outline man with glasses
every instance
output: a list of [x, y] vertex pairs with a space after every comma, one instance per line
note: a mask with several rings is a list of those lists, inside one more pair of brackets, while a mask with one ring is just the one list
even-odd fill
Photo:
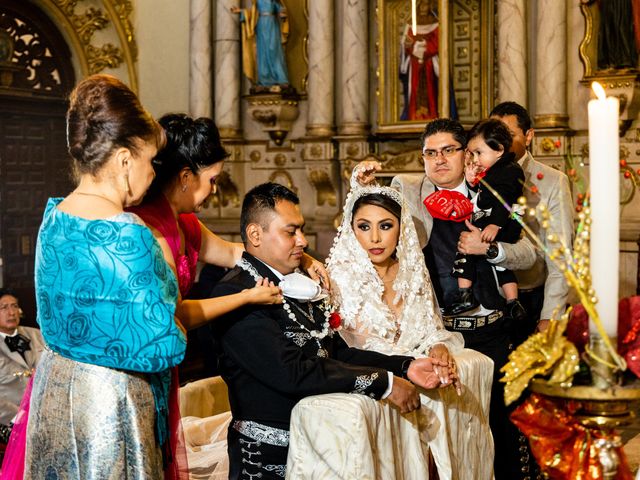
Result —
[[[464, 249], [460, 242], [460, 235], [469, 228], [476, 229], [468, 222], [461, 221], [470, 216], [472, 209], [469, 202], [471, 195], [465, 182], [465, 162], [466, 132], [458, 121], [447, 119], [437, 119], [427, 124], [421, 138], [425, 174], [399, 174], [392, 181], [392, 186], [400, 190], [409, 204], [413, 206], [416, 225], [440, 308], [447, 308], [455, 298], [458, 288], [457, 279], [450, 274], [457, 250], [465, 254], [474, 253]], [[462, 333], [467, 348], [474, 349], [490, 357], [494, 362], [494, 379], [492, 387], [489, 422], [493, 433], [496, 453], [494, 464], [496, 480], [524, 478], [528, 476], [526, 449], [521, 454], [519, 432], [509, 420], [504, 400], [500, 369], [507, 361], [510, 342], [503, 316], [504, 299], [500, 296], [493, 270], [486, 262], [478, 262], [478, 280], [474, 284], [474, 294], [481, 305], [477, 309], [462, 316], [444, 318], [445, 327]], [[527, 269], [533, 265], [536, 256], [535, 249], [530, 241], [524, 237], [516, 244], [502, 243], [493, 244], [485, 253], [490, 262], [499, 256], [503, 259], [499, 265], [511, 270]], [[363, 162], [358, 165], [360, 183], [367, 184], [375, 181], [373, 173], [381, 169], [379, 162]], [[436, 204], [437, 208], [425, 207]]]
[[0, 289], [0, 443], [6, 443], [10, 431], [9, 426], [18, 411], [20, 402], [29, 379], [33, 372], [44, 348], [44, 343], [40, 330], [33, 328], [20, 326], [21, 311], [17, 298], [10, 289]]

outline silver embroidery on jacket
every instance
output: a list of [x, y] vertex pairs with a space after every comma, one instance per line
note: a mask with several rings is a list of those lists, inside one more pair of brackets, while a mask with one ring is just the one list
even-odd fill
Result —
[[310, 334], [306, 332], [284, 331], [284, 335], [295, 343], [298, 347], [302, 347], [312, 338]]
[[367, 388], [371, 386], [376, 379], [378, 378], [379, 374], [375, 371], [372, 375], [361, 375], [356, 377], [353, 393], [364, 394]]
[[272, 427], [251, 421], [241, 421], [237, 420], [233, 422], [233, 428], [241, 434], [254, 440], [276, 446], [285, 447], [289, 446], [289, 431]]

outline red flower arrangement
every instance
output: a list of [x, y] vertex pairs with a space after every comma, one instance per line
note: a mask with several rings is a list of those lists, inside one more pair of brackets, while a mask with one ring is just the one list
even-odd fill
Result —
[[339, 313], [335, 311], [330, 314], [329, 319], [329, 326], [334, 330], [339, 330], [341, 327], [342, 323], [342, 319]]

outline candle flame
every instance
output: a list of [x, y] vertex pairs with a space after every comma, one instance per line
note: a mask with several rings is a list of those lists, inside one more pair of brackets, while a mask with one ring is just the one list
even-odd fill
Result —
[[599, 100], [604, 100], [606, 97], [606, 93], [604, 89], [600, 83], [594, 81], [593, 83], [592, 81], [592, 88], [596, 96]]
[[416, 0], [412, 0], [411, 3], [412, 24], [412, 31], [413, 35], [416, 35], [417, 25], [417, 9]]

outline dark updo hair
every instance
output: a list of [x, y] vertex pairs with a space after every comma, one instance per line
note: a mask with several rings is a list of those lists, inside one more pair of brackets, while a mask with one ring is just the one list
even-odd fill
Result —
[[401, 205], [389, 196], [378, 193], [373, 193], [362, 196], [355, 201], [352, 211], [352, 223], [356, 214], [360, 208], [366, 205], [373, 205], [385, 209], [396, 217], [400, 222], [402, 209]]
[[87, 174], [96, 175], [108, 160], [112, 152], [118, 148], [128, 148], [135, 156], [140, 148], [140, 140], [147, 142], [153, 141], [158, 148], [162, 147], [163, 139], [162, 128], [142, 106], [136, 95], [121, 81], [111, 75], [99, 74], [90, 76], [79, 83], [71, 93], [69, 108], [67, 112], [67, 140], [68, 150], [74, 161], [74, 171], [76, 175]]
[[486, 119], [478, 122], [472, 127], [468, 134], [467, 139], [469, 141], [473, 138], [478, 137], [482, 137], [485, 143], [494, 151], [500, 151], [500, 147], [502, 147], [504, 153], [508, 153], [512, 145], [512, 137], [508, 128], [501, 120], [495, 119]]
[[205, 117], [194, 119], [185, 114], [167, 114], [160, 118], [159, 123], [164, 129], [167, 141], [165, 147], [159, 152], [154, 160], [154, 167], [156, 176], [150, 188], [149, 195], [151, 197], [160, 192], [187, 166], [195, 175], [202, 169], [208, 167], [225, 159], [230, 155], [221, 144], [219, 132], [213, 120]]

